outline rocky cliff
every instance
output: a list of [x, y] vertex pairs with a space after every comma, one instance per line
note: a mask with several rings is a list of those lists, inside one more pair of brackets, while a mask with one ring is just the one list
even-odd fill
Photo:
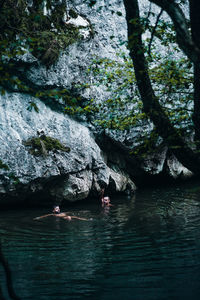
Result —
[[124, 191], [128, 188], [134, 189], [134, 185], [129, 178], [128, 174], [111, 170], [106, 164], [103, 156], [99, 147], [96, 143], [93, 135], [87, 127], [75, 121], [69, 117], [53, 110], [39, 100], [35, 99], [37, 105], [39, 109], [39, 113], [27, 109], [32, 97], [16, 93], [8, 93], [1, 99], [0, 110], [1, 128], [1, 163], [1, 183], [0, 187], [1, 201], [7, 195], [20, 198], [22, 200], [33, 194], [49, 197], [60, 203], [62, 199], [73, 201], [86, 198], [92, 192], [97, 195], [100, 190], [99, 184], [109, 185], [110, 180], [114, 182], [116, 191]]
[[[101, 187], [106, 187], [111, 192], [133, 192], [136, 188], [135, 184], [140, 184], [146, 179], [159, 176], [163, 178], [176, 177], [184, 175], [191, 176], [190, 172], [176, 161], [161, 142], [153, 155], [147, 155], [144, 159], [131, 153], [135, 146], [135, 139], [142, 129], [138, 127], [131, 130], [129, 134], [106, 130], [97, 130], [85, 117], [78, 120], [63, 113], [63, 105], [60, 101], [50, 104], [29, 94], [11, 90], [0, 96], [0, 136], [1, 140], [0, 149], [0, 202], [17, 201], [41, 201], [45, 198], [59, 203], [63, 201], [74, 201], [87, 198], [88, 196], [97, 197]], [[123, 43], [127, 37], [127, 33], [124, 8], [121, 0], [103, 1], [98, 1], [98, 6], [90, 7], [82, 1], [75, 0], [72, 8], [76, 7], [77, 15], [65, 21], [81, 28], [81, 39], [64, 49], [57, 62], [53, 65], [48, 67], [40, 63], [32, 54], [28, 53], [18, 57], [17, 61], [19, 73], [23, 74], [28, 84], [38, 90], [51, 88], [58, 89], [72, 89], [75, 84], [82, 84], [92, 80], [92, 78], [85, 78], [85, 72], [94, 57], [118, 59], [117, 54], [120, 46], [123, 51], [127, 51]], [[107, 96], [99, 87], [91, 87], [79, 93], [85, 99], [95, 98], [103, 102]]]

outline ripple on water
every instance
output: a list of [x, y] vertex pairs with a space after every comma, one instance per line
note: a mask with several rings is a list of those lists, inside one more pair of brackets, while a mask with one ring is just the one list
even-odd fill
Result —
[[[92, 220], [87, 222], [75, 220], [70, 222], [53, 217], [34, 222], [33, 218], [46, 212], [28, 210], [0, 212], [0, 232], [3, 251], [13, 272], [15, 288], [22, 300], [34, 299], [47, 300], [85, 299], [114, 300], [124, 298], [132, 300], [166, 300], [170, 299], [177, 300], [199, 299], [200, 287], [199, 283], [200, 271], [200, 210], [199, 189], [195, 190], [189, 187], [179, 188], [151, 190], [137, 193], [135, 199], [121, 198], [112, 198], [114, 205], [109, 211], [104, 211], [100, 208], [88, 204], [87, 211], [77, 209], [72, 213]], [[0, 271], [0, 281], [4, 283], [2, 275]]]

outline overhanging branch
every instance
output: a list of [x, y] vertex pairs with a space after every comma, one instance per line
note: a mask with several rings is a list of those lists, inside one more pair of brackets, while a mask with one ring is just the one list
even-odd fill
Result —
[[158, 25], [158, 23], [162, 14], [164, 10], [162, 8], [161, 10], [157, 17], [156, 22], [154, 26], [153, 30], [151, 34], [151, 38], [149, 43], [148, 52], [149, 56], [151, 56], [151, 47], [153, 40], [156, 30], [156, 29]]
[[128, 28], [128, 39], [129, 43], [130, 55], [133, 61], [134, 68], [138, 87], [141, 97], [143, 104], [144, 110], [154, 124], [158, 133], [164, 140], [177, 158], [184, 166], [194, 173], [199, 174], [200, 172], [200, 160], [199, 155], [194, 152], [186, 143], [179, 132], [171, 123], [167, 115], [162, 107], [159, 102], [154, 92], [149, 75], [147, 62], [144, 53], [144, 49], [142, 41], [142, 26], [140, 18], [139, 11], [138, 0], [124, 0], [124, 3], [126, 11], [126, 17]]
[[187, 20], [182, 10], [178, 4], [173, 0], [148, 0], [151, 2], [157, 5], [163, 9], [170, 17], [174, 25], [176, 32], [178, 45], [191, 61], [195, 63], [198, 63], [200, 59], [200, 50], [194, 42], [188, 28]]

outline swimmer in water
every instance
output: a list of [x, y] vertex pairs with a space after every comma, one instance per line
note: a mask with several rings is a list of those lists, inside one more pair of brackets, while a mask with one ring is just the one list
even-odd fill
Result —
[[113, 206], [110, 202], [110, 197], [108, 196], [104, 196], [104, 191], [106, 190], [102, 189], [101, 191], [100, 200], [101, 198], [102, 207], [106, 207]]
[[38, 220], [46, 217], [53, 216], [65, 219], [66, 220], [71, 221], [72, 219], [76, 219], [81, 220], [88, 221], [87, 219], [78, 217], [76, 216], [70, 216], [65, 212], [60, 212], [60, 207], [57, 205], [56, 204], [53, 208], [53, 210], [51, 214], [44, 215], [39, 217], [34, 218], [34, 220]]

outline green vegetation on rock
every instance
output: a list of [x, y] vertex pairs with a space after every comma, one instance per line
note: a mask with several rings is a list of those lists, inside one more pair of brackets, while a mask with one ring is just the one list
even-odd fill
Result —
[[70, 148], [63, 145], [59, 140], [43, 134], [42, 135], [28, 139], [27, 141], [24, 141], [24, 145], [28, 147], [28, 151], [33, 155], [38, 156], [42, 156], [40, 155], [46, 156], [51, 151], [55, 152], [59, 150], [65, 152], [70, 152]]
[[30, 53], [44, 65], [48, 68], [56, 62], [61, 52], [69, 46], [80, 39], [79, 28], [65, 22], [65, 15], [67, 10], [65, 1], [35, 0], [31, 4], [26, 0], [15, 1], [15, 0], [0, 1], [0, 22], [1, 26], [0, 39], [0, 78], [1, 94], [3, 95], [6, 90], [11, 90], [33, 94], [36, 93], [33, 88], [24, 76], [23, 71], [25, 65], [29, 66], [30, 62], [21, 61], [23, 55], [29, 53]]
[[47, 1], [46, 7], [52, 13], [44, 14], [44, 9], [45, 1], [33, 1], [33, 5], [29, 6], [26, 0], [17, 1], [13, 0], [8, 0], [3, 3], [0, 12], [0, 22], [1, 26], [0, 45], [0, 50], [2, 58], [1, 62], [2, 66], [5, 60], [5, 63], [10, 58], [16, 58], [17, 55], [21, 55], [27, 51], [29, 51], [43, 63], [48, 66], [56, 62], [58, 58], [60, 51], [76, 41], [80, 38], [78, 28], [68, 24], [68, 25], [63, 21], [64, 15], [66, 12], [66, 3], [56, 3], [53, 6], [52, 1]]
[[7, 171], [9, 170], [9, 168], [7, 164], [3, 163], [1, 159], [0, 160], [0, 169], [3, 169]]
[[[79, 107], [79, 111], [82, 112], [81, 106], [77, 103], [80, 99], [76, 92], [54, 86], [39, 87], [28, 79], [25, 74], [29, 67], [39, 62], [48, 68], [56, 62], [61, 52], [74, 42], [79, 41], [82, 37], [80, 33], [81, 26], [75, 26], [66, 22], [66, 17], [76, 19], [78, 15], [75, 9], [67, 7], [71, 0], [67, 1], [35, 0], [31, 1], [23, 0], [18, 1], [12, 0], [0, 1], [0, 22], [1, 26], [0, 39], [0, 92], [3, 96], [6, 90], [11, 91], [25, 93], [44, 100], [55, 100], [62, 101], [66, 106], [65, 113], [74, 113], [76, 107]], [[32, 100], [27, 110], [31, 110], [39, 111], [37, 106]], [[28, 57], [27, 61], [24, 57]]]

